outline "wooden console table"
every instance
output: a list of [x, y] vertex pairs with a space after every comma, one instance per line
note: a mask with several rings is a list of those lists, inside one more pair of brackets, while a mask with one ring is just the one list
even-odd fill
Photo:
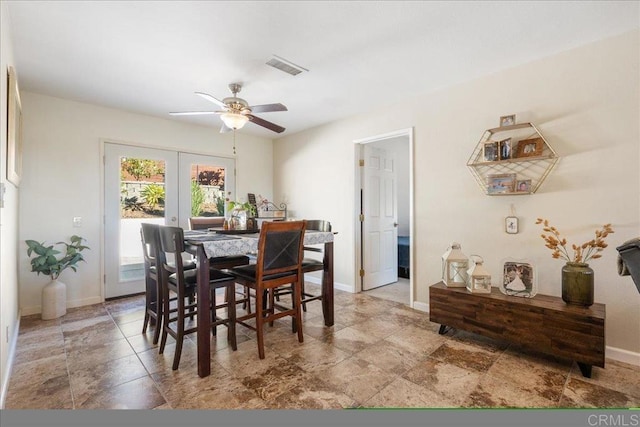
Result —
[[472, 294], [464, 288], [449, 288], [442, 282], [430, 286], [430, 321], [441, 324], [439, 333], [444, 334], [447, 326], [518, 344], [545, 353], [577, 361], [584, 377], [591, 377], [592, 365], [604, 368], [605, 358], [605, 305], [596, 303], [589, 307], [567, 305], [561, 298], [539, 294], [532, 298], [513, 297], [502, 294], [498, 288], [493, 287], [490, 294]]

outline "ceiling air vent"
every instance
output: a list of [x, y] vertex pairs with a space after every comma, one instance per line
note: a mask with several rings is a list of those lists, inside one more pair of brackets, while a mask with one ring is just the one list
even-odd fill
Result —
[[276, 55], [274, 55], [265, 63], [268, 65], [291, 75], [295, 76], [305, 71], [310, 71], [304, 68]]

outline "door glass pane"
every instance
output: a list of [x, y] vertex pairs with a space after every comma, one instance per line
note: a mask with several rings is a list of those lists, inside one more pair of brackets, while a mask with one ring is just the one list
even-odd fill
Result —
[[205, 217], [220, 216], [224, 216], [225, 194], [225, 168], [221, 167], [202, 164], [192, 164], [190, 173], [191, 185], [191, 217], [201, 216]]
[[156, 160], [126, 157], [120, 157], [120, 198], [121, 202], [119, 235], [120, 247], [119, 277], [121, 281], [144, 279], [144, 270], [140, 231], [142, 222], [161, 224], [165, 224], [165, 162], [161, 160]]

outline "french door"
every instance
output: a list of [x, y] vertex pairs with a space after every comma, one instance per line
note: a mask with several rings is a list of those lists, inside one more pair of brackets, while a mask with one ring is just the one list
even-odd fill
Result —
[[177, 226], [187, 229], [189, 216], [208, 215], [224, 215], [224, 203], [215, 203], [228, 191], [235, 191], [235, 161], [231, 159], [113, 143], [104, 143], [104, 275], [105, 299], [144, 292], [144, 268], [139, 225], [144, 222]]

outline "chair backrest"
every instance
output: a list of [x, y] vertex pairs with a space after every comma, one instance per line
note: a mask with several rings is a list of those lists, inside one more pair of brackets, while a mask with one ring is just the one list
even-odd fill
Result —
[[150, 267], [156, 265], [157, 252], [159, 248], [159, 236], [158, 231], [160, 226], [158, 224], [146, 223], [142, 223], [140, 231], [143, 251], [143, 256], [145, 264], [145, 267]]
[[[159, 240], [158, 263], [160, 268], [169, 273], [173, 273], [178, 272], [178, 278], [182, 280], [183, 265], [182, 254], [185, 250], [184, 243], [184, 233], [182, 228], [169, 226], [159, 226]], [[173, 259], [173, 263], [168, 262], [169, 259]], [[170, 258], [166, 256], [170, 254]]]
[[307, 220], [306, 223], [306, 230], [312, 230], [317, 231], [330, 232], [332, 231], [331, 224], [329, 221], [323, 220]]
[[224, 217], [190, 217], [189, 220], [190, 230], [197, 230], [206, 229], [210, 228], [223, 227], [224, 223]]
[[279, 221], [277, 222], [264, 222], [261, 229], [258, 248], [259, 247], [256, 270], [257, 279], [260, 280], [265, 276], [274, 275], [286, 275], [287, 273], [296, 274], [300, 272], [303, 252], [303, 244], [306, 221]]

